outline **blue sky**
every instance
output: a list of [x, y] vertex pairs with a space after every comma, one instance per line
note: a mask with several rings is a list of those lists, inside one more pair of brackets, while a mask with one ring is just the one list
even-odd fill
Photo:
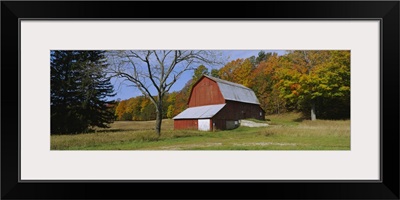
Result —
[[[124, 81], [120, 78], [115, 78], [111, 80], [111, 81], [114, 86], [114, 91], [116, 92], [116, 96], [110, 98], [111, 100], [118, 99], [125, 100], [133, 97], [142, 95], [142, 93], [136, 88], [128, 85], [130, 84], [128, 81]], [[228, 58], [227, 62], [241, 58], [247, 58], [253, 56], [257, 56], [260, 50], [224, 50], [222, 52], [223, 56]], [[193, 71], [188, 71], [182, 74], [182, 75], [172, 87], [170, 92], [177, 91], [181, 90], [184, 86], [191, 78], [193, 74]], [[210, 71], [215, 68], [216, 69], [223, 67], [223, 65], [219, 66], [209, 66], [205, 65]], [[266, 52], [275, 52], [281, 55], [285, 53], [285, 51], [281, 50], [278, 51], [264, 50]]]

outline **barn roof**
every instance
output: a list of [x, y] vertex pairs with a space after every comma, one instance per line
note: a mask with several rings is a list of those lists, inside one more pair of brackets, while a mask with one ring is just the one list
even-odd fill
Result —
[[174, 119], [204, 119], [211, 118], [221, 110], [225, 105], [226, 104], [219, 104], [215, 105], [210, 105], [204, 106], [192, 107], [188, 108], [173, 118]]
[[242, 85], [224, 80], [209, 76], [205, 75], [204, 76], [216, 82], [217, 83], [224, 98], [227, 100], [237, 101], [242, 102], [256, 104], [260, 104], [253, 90]]

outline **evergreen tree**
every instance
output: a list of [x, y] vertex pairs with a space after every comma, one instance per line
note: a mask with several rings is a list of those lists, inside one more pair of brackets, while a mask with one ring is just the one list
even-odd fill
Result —
[[107, 77], [104, 69], [108, 66], [104, 55], [104, 51], [51, 51], [51, 133], [79, 133], [84, 132], [95, 126], [104, 128], [108, 127], [108, 123], [113, 122], [114, 118], [113, 107], [115, 102], [106, 100], [106, 97], [111, 97], [115, 95], [110, 81], [110, 77]]

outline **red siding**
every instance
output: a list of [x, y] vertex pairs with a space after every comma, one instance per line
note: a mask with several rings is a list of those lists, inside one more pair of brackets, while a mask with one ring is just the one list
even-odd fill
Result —
[[[214, 116], [210, 122], [211, 129], [216, 128], [214, 129], [226, 130], [226, 121], [234, 121], [247, 118], [253, 118], [263, 120], [265, 119], [265, 113], [259, 105], [240, 102], [225, 100], [222, 94], [219, 89], [218, 84], [214, 81], [206, 77], [202, 77], [194, 86], [191, 93], [188, 104], [190, 108], [191, 107], [201, 106], [208, 105], [221, 104], [226, 103], [226, 106], [219, 112]], [[174, 122], [174, 129], [198, 129], [198, 123], [197, 119], [175, 119]], [[213, 127], [213, 123], [216, 125]]]
[[198, 83], [194, 85], [191, 95], [189, 99], [189, 107], [203, 106], [206, 105], [222, 104], [225, 103], [225, 99], [223, 98], [222, 94], [219, 89], [218, 84], [214, 81], [206, 77], [203, 77]]
[[184, 129], [193, 129], [197, 130], [198, 128], [198, 124], [196, 123], [198, 123], [197, 119], [175, 119], [174, 122], [174, 128], [175, 130]]

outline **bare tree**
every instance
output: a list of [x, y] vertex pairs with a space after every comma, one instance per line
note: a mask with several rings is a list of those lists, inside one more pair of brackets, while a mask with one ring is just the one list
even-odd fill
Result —
[[[149, 98], [156, 108], [156, 122], [155, 129], [158, 136], [161, 134], [161, 129], [163, 113], [163, 97], [168, 93], [171, 88], [185, 71], [192, 70], [199, 64], [212, 64], [210, 65], [222, 64], [218, 51], [192, 50], [143, 50], [137, 51], [130, 50], [128, 51], [109, 51], [109, 61], [111, 62], [110, 69], [113, 75], [129, 82], [135, 87], [140, 90], [145, 97]], [[156, 94], [151, 94], [153, 90]]]

